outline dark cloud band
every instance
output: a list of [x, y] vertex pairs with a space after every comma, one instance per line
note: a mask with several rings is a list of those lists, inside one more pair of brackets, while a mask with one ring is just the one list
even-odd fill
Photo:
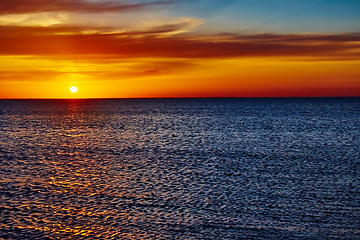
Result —
[[0, 26], [0, 55], [7, 55], [100, 55], [115, 55], [126, 58], [139, 57], [160, 57], [183, 58], [215, 58], [238, 57], [279, 57], [283, 56], [335, 58], [352, 59], [359, 59], [358, 53], [360, 49], [360, 33], [325, 35], [279, 35], [273, 34], [241, 35], [225, 34], [203, 37], [205, 36], [176, 36], [159, 38], [158, 34], [174, 31], [183, 26], [171, 26], [145, 31], [138, 31], [107, 34], [96, 33], [92, 34], [82, 34], [84, 28], [60, 26], [56, 27], [32, 27]]

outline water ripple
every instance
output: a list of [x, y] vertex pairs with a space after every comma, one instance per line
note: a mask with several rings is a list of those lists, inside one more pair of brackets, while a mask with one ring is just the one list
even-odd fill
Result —
[[359, 179], [360, 139], [360, 102], [358, 98], [339, 99], [186, 99], [108, 100], [0, 100], [0, 237], [6, 239], [248, 239], [353, 239], [360, 238], [360, 183]]

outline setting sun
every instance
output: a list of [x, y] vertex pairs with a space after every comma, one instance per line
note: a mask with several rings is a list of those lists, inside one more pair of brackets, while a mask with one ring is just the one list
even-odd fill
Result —
[[77, 87], [76, 86], [72, 86], [70, 89], [71, 92], [73, 93], [77, 92]]

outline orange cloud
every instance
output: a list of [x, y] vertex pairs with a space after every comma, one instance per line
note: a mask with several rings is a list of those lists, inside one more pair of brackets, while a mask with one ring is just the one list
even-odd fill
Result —
[[209, 36], [190, 36], [186, 35], [169, 37], [157, 37], [161, 33], [174, 31], [183, 28], [183, 24], [164, 26], [146, 31], [138, 31], [115, 33], [107, 33], [108, 29], [98, 29], [99, 32], [90, 34], [84, 33], [85, 28], [81, 27], [60, 26], [50, 27], [36, 27], [0, 26], [0, 55], [55, 55], [59, 54], [74, 55], [86, 55], [97, 54], [114, 55], [127, 58], [150, 57], [189, 58], [217, 58], [240, 57], [304, 57], [327, 58], [359, 59], [360, 45], [360, 33], [339, 34], [317, 35], [319, 34], [293, 35], [259, 34], [255, 35], [241, 35], [225, 34]]

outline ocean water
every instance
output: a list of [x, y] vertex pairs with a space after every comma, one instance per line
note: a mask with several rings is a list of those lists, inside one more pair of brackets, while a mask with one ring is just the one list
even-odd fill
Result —
[[0, 100], [0, 238], [5, 239], [360, 239], [360, 98], [258, 98], [221, 99], [132, 99], [104, 100]]

